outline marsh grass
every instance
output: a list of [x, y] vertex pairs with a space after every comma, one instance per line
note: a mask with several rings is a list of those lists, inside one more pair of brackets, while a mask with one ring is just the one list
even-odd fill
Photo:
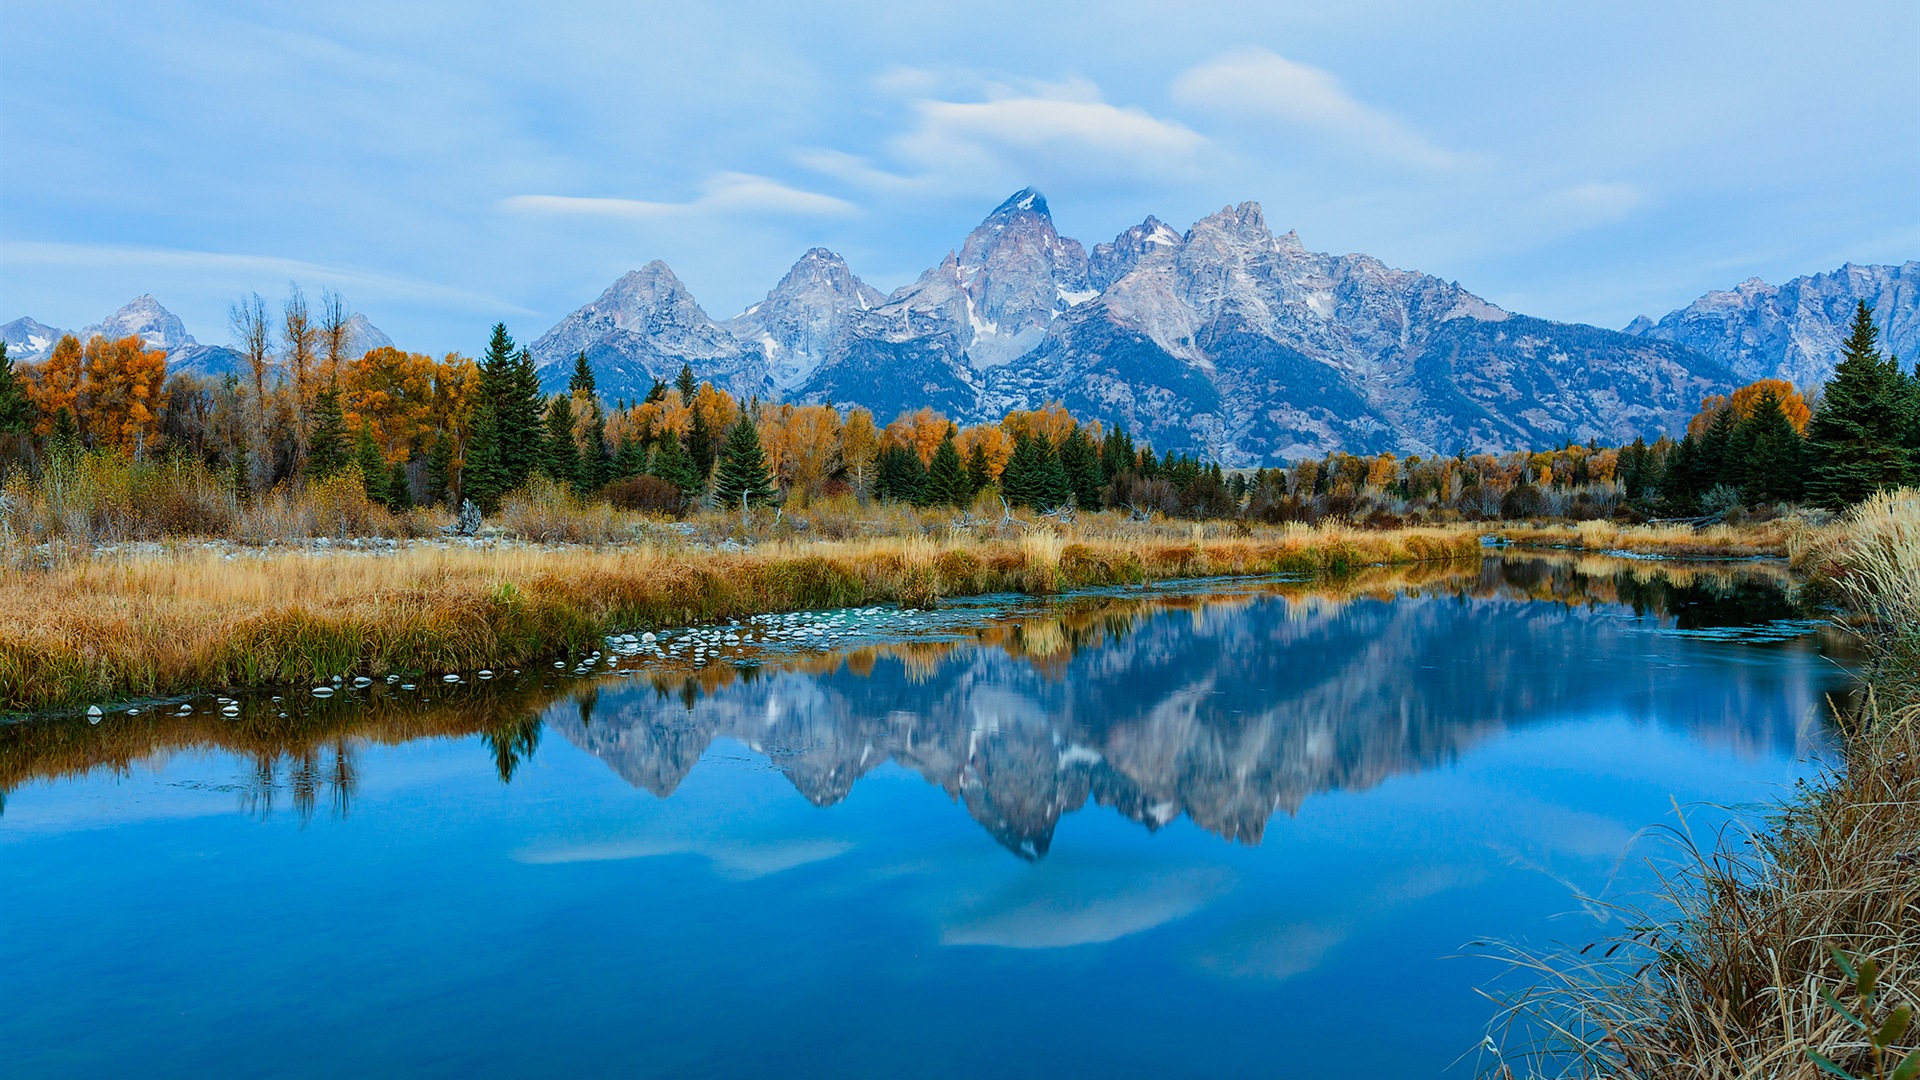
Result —
[[1683, 827], [1672, 833], [1677, 850], [1645, 910], [1620, 909], [1629, 932], [1574, 952], [1509, 954], [1534, 983], [1504, 1004], [1495, 1039], [1498, 1075], [1678, 1078], [1911, 1077], [1920, 1071], [1920, 1032], [1896, 1022], [1900, 1008], [1920, 1008], [1920, 704], [1915, 672], [1920, 666], [1920, 493], [1885, 494], [1849, 512], [1839, 530], [1795, 556], [1834, 576], [1833, 587], [1864, 620], [1859, 629], [1869, 657], [1863, 701], [1838, 717], [1844, 740], [1841, 761], [1817, 782], [1804, 784], [1750, 835], [1735, 828], [1698, 840]]
[[558, 548], [410, 545], [391, 552], [224, 552], [186, 545], [114, 559], [82, 559], [42, 569], [0, 569], [0, 710], [25, 711], [202, 689], [301, 684], [334, 675], [464, 671], [525, 662], [548, 654], [592, 648], [609, 632], [700, 623], [755, 614], [890, 602], [930, 607], [943, 597], [998, 592], [1044, 593], [1172, 578], [1275, 573], [1338, 574], [1368, 565], [1478, 560], [1481, 547], [1472, 533], [1425, 530], [1366, 532], [1317, 528], [1257, 537], [1167, 541], [1030, 535], [1018, 541], [925, 538], [776, 542], [739, 552], [668, 544]]

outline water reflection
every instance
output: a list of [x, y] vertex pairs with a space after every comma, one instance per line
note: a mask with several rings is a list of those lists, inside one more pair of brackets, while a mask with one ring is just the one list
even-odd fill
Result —
[[[1777, 663], [1777, 650], [1813, 651], [1783, 569], [1767, 564], [1686, 567], [1593, 557], [1492, 558], [1478, 568], [1383, 570], [1338, 584], [1262, 581], [1035, 601], [960, 602], [927, 628], [851, 650], [740, 656], [739, 663], [628, 662], [625, 670], [580, 680], [547, 673], [408, 693], [382, 684], [320, 700], [301, 695], [243, 700], [233, 718], [211, 705], [115, 714], [98, 726], [73, 718], [0, 725], [0, 796], [28, 783], [134, 766], [171, 753], [222, 750], [251, 763], [234, 785], [242, 811], [264, 818], [284, 803], [302, 820], [347, 813], [356, 790], [360, 746], [477, 735], [505, 783], [537, 753], [547, 728], [639, 788], [669, 797], [718, 739], [749, 746], [817, 806], [841, 802], [862, 777], [891, 761], [941, 788], [1006, 848], [1029, 859], [1046, 855], [1059, 819], [1093, 801], [1153, 831], [1183, 816], [1226, 840], [1258, 844], [1270, 819], [1318, 793], [1369, 788], [1394, 775], [1445, 766], [1467, 748], [1515, 728], [1601, 708], [1753, 754], [1804, 754], [1819, 738], [1808, 727], [1827, 683], [1815, 665]], [[1695, 632], [1733, 628], [1752, 642], [1705, 641]], [[1688, 661], [1713, 653], [1711, 669]]]

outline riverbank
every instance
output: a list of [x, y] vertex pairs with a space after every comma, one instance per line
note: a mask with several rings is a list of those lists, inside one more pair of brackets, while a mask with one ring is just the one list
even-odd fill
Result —
[[1230, 530], [1140, 526], [1130, 535], [1083, 533], [1070, 524], [984, 539], [972, 534], [861, 541], [771, 541], [740, 549], [655, 543], [603, 546], [464, 546], [430, 543], [345, 551], [224, 550], [186, 542], [0, 573], [0, 712], [24, 712], [223, 688], [305, 685], [337, 675], [432, 674], [524, 665], [548, 656], [595, 649], [609, 632], [689, 625], [769, 613], [887, 603], [926, 607], [948, 597], [1004, 592], [1047, 594], [1071, 588], [1226, 575], [1347, 573], [1366, 566], [1479, 560], [1480, 531], [1460, 529], [1365, 530], [1285, 527], [1232, 535]]
[[1667, 876], [1656, 912], [1627, 912], [1631, 933], [1572, 953], [1520, 958], [1542, 981], [1511, 1004], [1527, 1045], [1513, 1048], [1501, 1074], [1639, 1077], [1902, 1078], [1920, 1075], [1920, 1027], [1907, 1019], [1920, 1002], [1920, 491], [1879, 496], [1849, 513], [1836, 529], [1797, 548], [1794, 561], [1852, 612], [1869, 658], [1860, 705], [1838, 717], [1843, 759], [1820, 781], [1800, 787], [1756, 832], [1684, 839], [1682, 865]]

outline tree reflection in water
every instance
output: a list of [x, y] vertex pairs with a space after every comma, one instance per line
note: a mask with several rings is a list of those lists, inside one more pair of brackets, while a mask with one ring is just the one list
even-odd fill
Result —
[[1029, 859], [1045, 855], [1060, 817], [1094, 801], [1154, 830], [1182, 816], [1227, 839], [1258, 844], [1269, 818], [1318, 792], [1369, 787], [1397, 774], [1436, 767], [1497, 733], [1601, 702], [1740, 750], [1802, 749], [1819, 692], [1806, 664], [1720, 665], [1690, 676], [1688, 650], [1737, 648], [1810, 649], [1811, 639], [1746, 647], [1660, 632], [1763, 626], [1797, 618], [1783, 569], [1770, 564], [1674, 566], [1582, 555], [1490, 558], [1477, 569], [1422, 567], [1373, 572], [1340, 582], [1246, 581], [1158, 591], [1021, 601], [987, 607], [965, 627], [841, 652], [767, 657], [764, 666], [636, 667], [625, 676], [574, 680], [534, 677], [438, 689], [432, 702], [383, 684], [329, 698], [245, 699], [235, 719], [203, 706], [187, 717], [150, 709], [93, 726], [76, 717], [0, 726], [0, 795], [32, 780], [128, 768], [157, 755], [196, 750], [227, 750], [253, 763], [239, 788], [243, 812], [270, 817], [283, 789], [301, 822], [312, 820], [324, 795], [332, 816], [345, 817], [356, 791], [360, 747], [430, 737], [479, 736], [503, 784], [534, 756], [547, 726], [639, 788], [669, 797], [716, 739], [733, 739], [764, 755], [808, 800], [825, 807], [844, 799], [859, 778], [890, 761], [939, 786], [1009, 850]]

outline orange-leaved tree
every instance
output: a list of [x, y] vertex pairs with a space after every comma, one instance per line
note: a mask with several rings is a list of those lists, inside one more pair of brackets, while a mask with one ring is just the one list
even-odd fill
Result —
[[133, 335], [113, 340], [97, 335], [89, 341], [84, 352], [85, 374], [81, 387], [81, 427], [96, 448], [114, 450], [129, 456], [140, 454], [153, 443], [159, 428], [159, 406], [166, 365], [166, 351], [145, 349], [143, 339]]

